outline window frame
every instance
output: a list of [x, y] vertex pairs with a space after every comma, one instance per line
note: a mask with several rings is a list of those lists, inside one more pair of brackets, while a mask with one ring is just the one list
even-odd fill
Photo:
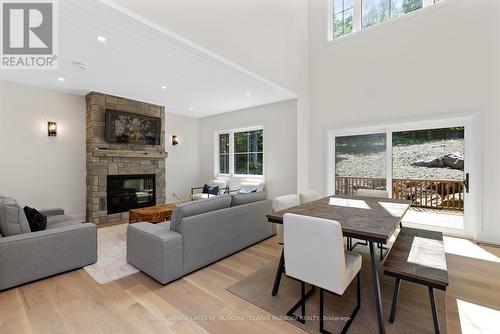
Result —
[[[265, 149], [266, 141], [266, 132], [264, 126], [259, 125], [257, 126], [216, 131], [215, 134], [215, 144], [214, 157], [215, 175], [219, 177], [235, 177], [240, 178], [261, 179], [265, 179], [266, 169], [266, 147]], [[257, 131], [262, 129], [263, 133], [262, 148], [263, 162], [262, 175], [252, 174], [236, 174], [234, 165], [235, 161], [234, 133], [242, 132]], [[224, 134], [229, 134], [229, 174], [220, 173], [220, 135]]]
[[327, 42], [332, 43], [340, 41], [362, 32], [377, 29], [393, 22], [415, 15], [419, 15], [423, 12], [431, 8], [437, 8], [447, 4], [450, 1], [444, 0], [422, 0], [422, 7], [411, 12], [393, 18], [391, 17], [385, 21], [362, 28], [362, 0], [353, 0], [353, 29], [351, 33], [345, 34], [334, 38], [333, 34], [334, 24], [334, 0], [323, 0], [327, 2], [328, 15], [327, 24]]

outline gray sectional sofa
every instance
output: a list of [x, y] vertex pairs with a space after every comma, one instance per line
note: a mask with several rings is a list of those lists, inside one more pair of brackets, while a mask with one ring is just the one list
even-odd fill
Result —
[[144, 223], [129, 224], [127, 236], [127, 261], [162, 284], [170, 282], [269, 237], [275, 234], [273, 224], [268, 223], [266, 215], [272, 212], [272, 201], [266, 199], [267, 195], [264, 191], [259, 193], [228, 195], [220, 196], [204, 200], [180, 204], [173, 210], [172, 221], [158, 224]]
[[64, 215], [64, 211], [60, 209], [41, 211], [41, 213], [47, 216], [47, 227], [44, 231], [31, 232], [23, 210], [14, 199], [0, 197], [0, 291], [29, 282], [85, 266], [97, 262], [97, 232], [95, 224], [82, 223]]

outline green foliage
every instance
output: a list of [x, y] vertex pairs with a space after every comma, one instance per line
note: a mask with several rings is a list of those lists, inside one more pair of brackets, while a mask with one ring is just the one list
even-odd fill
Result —
[[422, 0], [362, 0], [362, 24], [363, 28], [371, 26], [388, 20], [391, 18], [397, 17], [416, 10], [422, 8]]
[[429, 130], [409, 131], [405, 131], [393, 133], [393, 146], [400, 146], [420, 144], [428, 142], [445, 140], [454, 139], [464, 139], [464, 127], [451, 127], [453, 128], [433, 129]]

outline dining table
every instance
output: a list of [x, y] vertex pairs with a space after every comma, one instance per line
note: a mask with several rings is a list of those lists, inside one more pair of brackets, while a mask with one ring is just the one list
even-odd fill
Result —
[[[370, 254], [373, 289], [378, 321], [379, 333], [385, 333], [379, 273], [377, 267], [377, 257], [375, 253], [374, 244], [387, 244], [397, 228], [401, 225], [404, 216], [412, 204], [412, 200], [352, 196], [354, 195], [333, 195], [267, 215], [268, 222], [276, 224], [283, 224], [283, 216], [287, 213], [321, 218], [340, 222], [344, 237], [367, 241]], [[272, 293], [274, 297], [278, 292], [282, 274], [286, 271], [285, 257], [283, 249], [279, 262], [275, 277]]]

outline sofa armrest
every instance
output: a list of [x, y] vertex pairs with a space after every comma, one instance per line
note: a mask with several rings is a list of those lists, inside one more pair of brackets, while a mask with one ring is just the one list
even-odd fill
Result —
[[39, 212], [47, 217], [59, 215], [64, 215], [65, 213], [64, 209], [60, 208], [51, 208], [49, 209], [41, 209]]
[[128, 226], [127, 239], [127, 261], [145, 273], [149, 275], [161, 283], [165, 284], [183, 276], [183, 240], [182, 235], [177, 232], [170, 230], [169, 224], [165, 223], [158, 224], [144, 223], [136, 223]]
[[85, 266], [97, 262], [97, 230], [94, 224], [87, 223], [68, 226], [47, 230], [0, 238], [0, 290], [15, 286]]

